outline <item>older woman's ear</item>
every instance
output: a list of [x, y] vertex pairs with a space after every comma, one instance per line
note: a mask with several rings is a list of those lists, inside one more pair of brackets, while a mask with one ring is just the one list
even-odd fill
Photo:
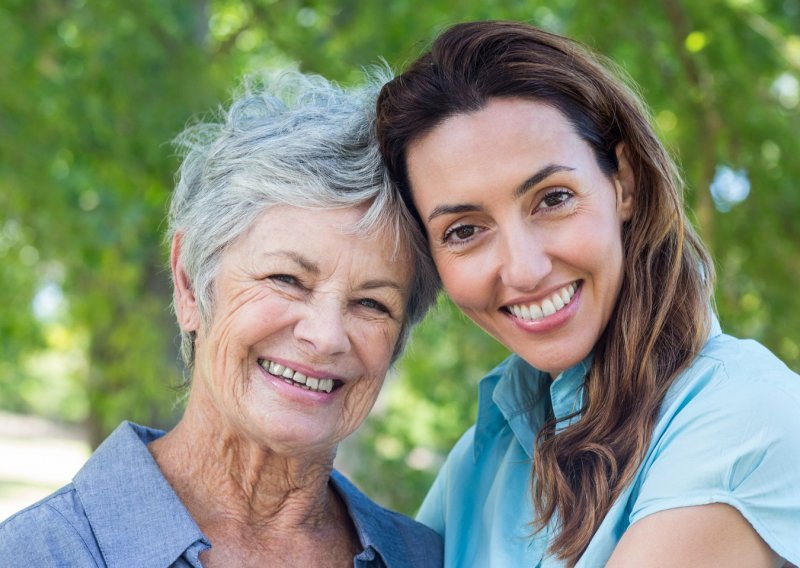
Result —
[[616, 193], [618, 213], [623, 221], [628, 221], [632, 216], [634, 203], [635, 181], [635, 177], [628, 158], [627, 149], [624, 143], [619, 143], [615, 149], [618, 165], [618, 171], [613, 177]]
[[173, 283], [173, 299], [175, 312], [180, 328], [186, 332], [198, 331], [200, 322], [200, 314], [199, 309], [191, 280], [185, 270], [181, 259], [182, 233], [178, 232], [173, 237], [171, 245], [171, 254], [170, 258]]

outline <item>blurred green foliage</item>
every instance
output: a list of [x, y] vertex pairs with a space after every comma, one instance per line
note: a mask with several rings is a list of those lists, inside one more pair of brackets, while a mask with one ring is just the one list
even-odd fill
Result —
[[[504, 18], [525, 20], [580, 40], [610, 57], [638, 83], [664, 139], [679, 157], [688, 186], [687, 200], [719, 266], [718, 307], [726, 331], [761, 340], [796, 370], [800, 370], [799, 297], [800, 273], [800, 165], [795, 148], [800, 130], [800, 0], [662, 0], [653, 2], [554, 0], [411, 1], [235, 0], [140, 0], [134, 4], [107, 0], [1, 0], [0, 11], [0, 408], [87, 423], [95, 444], [123, 418], [167, 428], [179, 416], [178, 394], [170, 389], [182, 380], [161, 229], [177, 163], [169, 142], [188, 121], [215, 108], [249, 69], [290, 64], [348, 83], [359, 81], [362, 67], [379, 63], [379, 57], [402, 69], [443, 26], [466, 19]], [[443, 300], [419, 330], [375, 414], [364, 428], [347, 466], [362, 486], [384, 503], [412, 513], [447, 450], [474, 418], [479, 377], [502, 359], [506, 352]], [[745, 171], [751, 185], [749, 198], [723, 212], [717, 209], [708, 188], [719, 165]]]

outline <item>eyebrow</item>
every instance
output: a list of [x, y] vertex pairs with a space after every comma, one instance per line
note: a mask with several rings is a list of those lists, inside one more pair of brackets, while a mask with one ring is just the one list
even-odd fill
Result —
[[517, 187], [513, 192], [514, 199], [521, 197], [531, 189], [555, 173], [566, 171], [574, 171], [574, 168], [562, 165], [554, 164], [549, 164], [530, 177]]
[[359, 286], [359, 289], [364, 290], [370, 290], [382, 288], [388, 288], [393, 289], [401, 293], [405, 292], [404, 291], [404, 287], [398, 283], [392, 280], [382, 279], [376, 280], [370, 280], [363, 283]]
[[278, 250], [280, 251], [269, 252], [265, 253], [265, 256], [283, 256], [288, 258], [296, 263], [305, 271], [315, 274], [319, 274], [321, 270], [318, 264], [308, 259], [302, 255], [294, 251]]
[[[512, 195], [516, 199], [522, 196], [537, 185], [549, 177], [559, 172], [566, 171], [574, 171], [574, 168], [557, 164], [549, 164], [535, 173], [520, 184], [514, 189]], [[466, 204], [448, 205], [446, 204], [435, 207], [426, 220], [430, 222], [436, 217], [447, 214], [451, 214], [478, 211], [481, 208], [473, 204]]]
[[[302, 255], [294, 251], [282, 251], [267, 252], [264, 256], [281, 256], [288, 257], [306, 271], [316, 275], [320, 274], [321, 270], [318, 264], [308, 259]], [[373, 279], [360, 284], [358, 288], [362, 290], [372, 290], [382, 288], [389, 288], [397, 291], [403, 293], [405, 289], [402, 285], [395, 281], [388, 279]]]

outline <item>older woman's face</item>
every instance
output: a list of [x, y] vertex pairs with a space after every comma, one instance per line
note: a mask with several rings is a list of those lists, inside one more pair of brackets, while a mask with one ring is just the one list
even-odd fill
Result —
[[591, 148], [579, 137], [564, 116], [552, 107], [524, 99], [493, 99], [481, 111], [453, 116], [409, 147], [407, 162], [414, 201], [425, 223], [433, 256], [447, 291], [456, 304], [480, 326], [535, 367], [555, 375], [582, 360], [594, 346], [608, 322], [619, 293], [623, 262], [620, 226], [631, 216], [632, 185], [626, 160], [621, 156], [620, 174], [610, 178], [600, 170]]
[[200, 389], [225, 423], [262, 445], [282, 454], [331, 449], [361, 423], [376, 400], [400, 333], [410, 279], [407, 257], [393, 254], [393, 242], [387, 237], [367, 238], [346, 234], [363, 213], [355, 209], [316, 211], [276, 205], [261, 215], [251, 229], [223, 253], [215, 281], [215, 304], [210, 325], [198, 331], [193, 390]]

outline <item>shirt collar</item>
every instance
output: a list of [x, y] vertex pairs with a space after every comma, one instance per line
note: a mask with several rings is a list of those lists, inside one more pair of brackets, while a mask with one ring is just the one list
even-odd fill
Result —
[[549, 409], [559, 421], [557, 425], [558, 431], [577, 420], [577, 416], [567, 420], [562, 420], [582, 407], [585, 377], [591, 365], [592, 358], [592, 354], [552, 380], [548, 374], [533, 367], [516, 355], [511, 355], [482, 380], [479, 389], [479, 407], [474, 438], [475, 458], [479, 456], [485, 446], [507, 424], [528, 456], [532, 458], [535, 438], [548, 417]]
[[709, 332], [708, 341], [722, 334], [721, 326], [718, 318], [716, 314], [712, 310], [710, 314], [710, 318], [711, 322]]
[[124, 421], [100, 446], [73, 480], [90, 524], [109, 567], [138, 566], [168, 567], [186, 552], [188, 560], [197, 566], [199, 554], [211, 546], [161, 472], [147, 447], [148, 443], [162, 436], [163, 432]]
[[346, 506], [353, 522], [364, 550], [353, 559], [370, 563], [374, 562], [376, 555], [381, 557], [384, 565], [388, 568], [410, 568], [414, 565], [408, 558], [409, 547], [413, 547], [414, 543], [403, 542], [391, 514], [369, 499], [338, 471], [334, 470], [331, 475], [331, 483], [340, 495]]
[[[556, 430], [560, 431], [578, 420], [579, 416], [564, 419], [583, 407], [585, 378], [591, 366], [594, 353], [590, 353], [586, 358], [571, 368], [564, 371], [551, 381], [549, 375], [531, 366], [517, 355], [513, 354], [503, 361], [482, 380], [479, 386], [479, 397], [478, 414], [474, 435], [474, 458], [478, 458], [487, 444], [494, 439], [498, 432], [507, 424], [528, 456], [532, 458], [535, 437], [547, 419], [548, 405], [557, 421]], [[721, 334], [719, 319], [711, 310], [710, 315], [709, 340]], [[549, 391], [549, 400], [545, 395]]]

